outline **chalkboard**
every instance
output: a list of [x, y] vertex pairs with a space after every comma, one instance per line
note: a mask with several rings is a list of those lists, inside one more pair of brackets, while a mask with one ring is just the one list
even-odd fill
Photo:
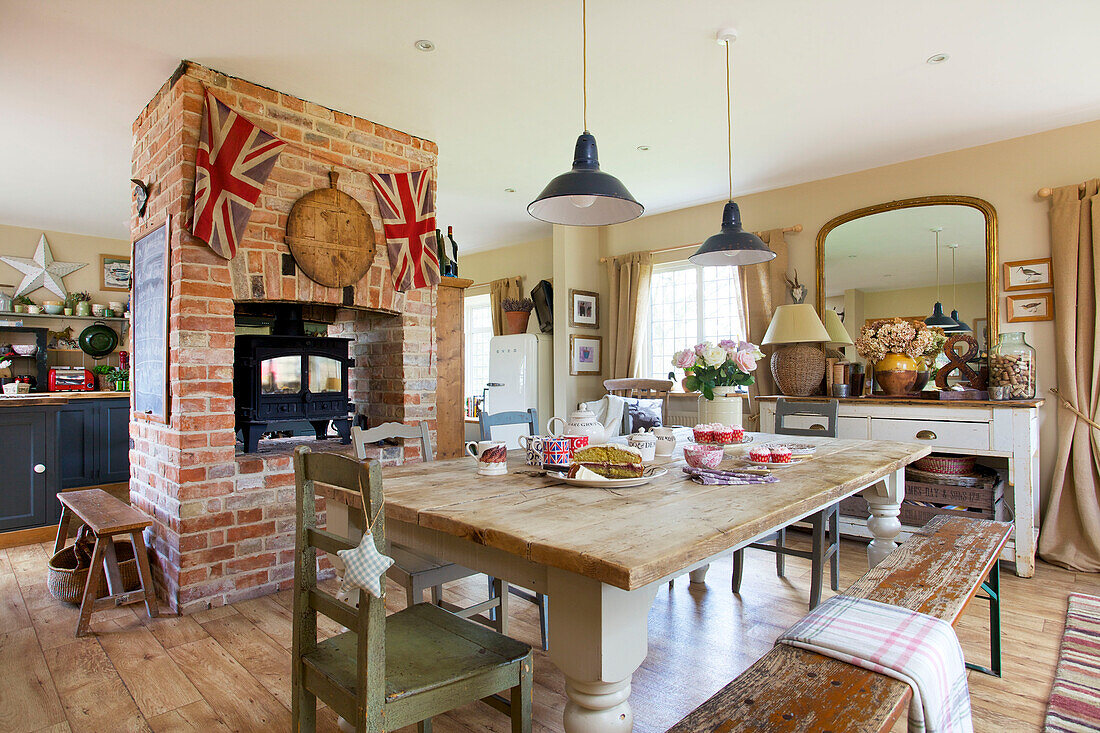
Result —
[[131, 384], [135, 417], [166, 423], [168, 419], [168, 384], [169, 232], [170, 216], [162, 226], [150, 232], [134, 242], [132, 257], [132, 298], [131, 311], [133, 347]]

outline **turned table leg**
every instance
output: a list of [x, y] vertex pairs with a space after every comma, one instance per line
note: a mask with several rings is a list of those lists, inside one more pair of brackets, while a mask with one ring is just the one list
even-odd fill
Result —
[[632, 675], [645, 658], [648, 650], [648, 612], [656, 594], [658, 583], [629, 592], [562, 570], [550, 567], [548, 575], [549, 595], [554, 601], [550, 606], [550, 636], [556, 640], [550, 650], [551, 660], [565, 675], [567, 702], [563, 717], [565, 733], [628, 733], [633, 728], [633, 714], [629, 704]]
[[867, 521], [867, 526], [873, 538], [868, 547], [869, 566], [874, 567], [895, 549], [898, 545], [895, 539], [901, 531], [901, 524], [898, 518], [905, 490], [905, 472], [902, 468], [886, 477], [880, 482], [864, 490], [862, 494], [868, 503], [871, 515]]

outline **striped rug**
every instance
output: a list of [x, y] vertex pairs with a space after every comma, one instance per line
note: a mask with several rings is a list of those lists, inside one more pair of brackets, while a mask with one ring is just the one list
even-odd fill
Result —
[[1073, 592], [1069, 597], [1065, 632], [1062, 639], [1057, 669], [1045, 721], [1044, 733], [1086, 733], [1100, 730], [1100, 598]]

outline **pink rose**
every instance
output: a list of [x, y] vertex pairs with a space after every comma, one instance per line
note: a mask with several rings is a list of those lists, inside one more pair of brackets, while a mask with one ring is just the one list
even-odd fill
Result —
[[694, 366], [696, 359], [695, 352], [691, 349], [684, 349], [683, 351], [677, 352], [674, 358], [674, 365], [679, 368], [684, 369]]
[[725, 339], [718, 342], [719, 347], [723, 348], [728, 352], [734, 352], [738, 350], [738, 342], [734, 340]]
[[746, 373], [754, 371], [757, 366], [757, 360], [752, 352], [744, 351], [739, 351], [733, 356], [733, 360], [738, 369]]
[[695, 355], [702, 356], [705, 350], [709, 347], [709, 343], [705, 342], [697, 344], [694, 348]]

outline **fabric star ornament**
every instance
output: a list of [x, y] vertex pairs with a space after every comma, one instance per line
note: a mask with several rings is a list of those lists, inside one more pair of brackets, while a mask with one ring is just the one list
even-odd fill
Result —
[[33, 258], [5, 256], [0, 257], [2, 261], [23, 273], [24, 277], [14, 296], [24, 295], [44, 287], [64, 300], [68, 296], [63, 281], [63, 277], [86, 266], [85, 263], [55, 261], [44, 233], [41, 238]]
[[376, 598], [382, 598], [382, 583], [385, 572], [395, 562], [392, 558], [381, 554], [376, 547], [372, 533], [368, 530], [357, 547], [347, 550], [340, 550], [336, 553], [345, 564], [344, 585], [352, 585], [366, 591]]

